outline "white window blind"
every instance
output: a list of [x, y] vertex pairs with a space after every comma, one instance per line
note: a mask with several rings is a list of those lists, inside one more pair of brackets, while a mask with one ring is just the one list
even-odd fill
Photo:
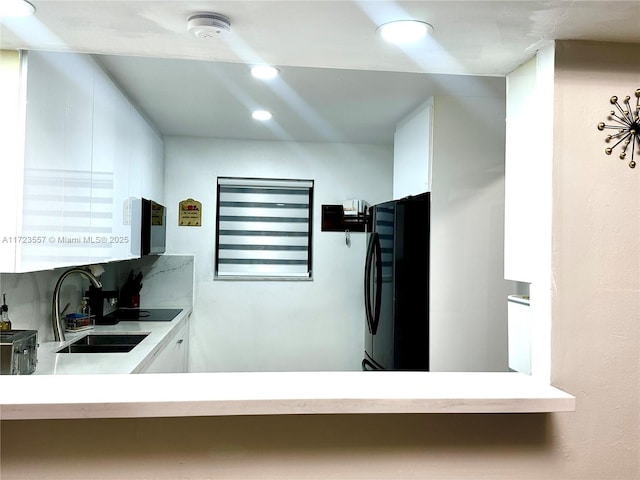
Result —
[[216, 274], [216, 278], [311, 278], [312, 269], [311, 252], [313, 180], [262, 179], [219, 177], [217, 187]]

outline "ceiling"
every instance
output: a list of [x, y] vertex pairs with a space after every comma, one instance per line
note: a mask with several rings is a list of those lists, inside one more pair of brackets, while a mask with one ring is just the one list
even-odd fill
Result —
[[[391, 143], [395, 124], [433, 94], [504, 95], [504, 76], [556, 39], [567, 39], [640, 43], [640, 1], [391, 1], [235, 0], [231, 1], [31, 0], [36, 8], [35, 16], [20, 19], [0, 18], [0, 47], [4, 49], [30, 49], [109, 54], [99, 60], [164, 134], [199, 135], [229, 138], [284, 139], [307, 141], [337, 141]], [[402, 48], [386, 44], [375, 35], [376, 26], [391, 19], [416, 18], [433, 24], [434, 34], [415, 46]], [[222, 13], [231, 19], [231, 33], [203, 41], [192, 37], [185, 28], [189, 15], [205, 11]], [[282, 73], [275, 83], [264, 84], [250, 77], [245, 64], [266, 63], [278, 66]], [[272, 110], [275, 118], [267, 124], [256, 124], [247, 114], [255, 106]]]
[[[479, 77], [455, 75], [428, 75], [411, 73], [299, 67], [280, 67], [279, 77], [267, 83], [253, 78], [246, 64], [233, 63], [115, 56], [99, 56], [98, 60], [164, 134], [240, 139], [391, 144], [397, 123], [424, 103], [429, 96], [453, 93], [468, 96], [505, 96], [504, 79], [495, 77]], [[256, 109], [268, 109], [275, 116], [268, 122], [257, 122], [249, 116]]]

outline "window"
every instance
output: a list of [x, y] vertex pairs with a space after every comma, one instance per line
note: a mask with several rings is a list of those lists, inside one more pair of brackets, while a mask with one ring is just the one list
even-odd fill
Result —
[[262, 179], [219, 177], [217, 184], [217, 212], [215, 277], [229, 279], [310, 279], [312, 274], [312, 226], [313, 180]]

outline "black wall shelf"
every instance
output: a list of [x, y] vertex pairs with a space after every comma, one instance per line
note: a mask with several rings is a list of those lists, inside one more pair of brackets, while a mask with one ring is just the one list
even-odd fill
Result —
[[343, 206], [338, 204], [339, 205], [322, 205], [322, 217], [321, 230], [329, 232], [344, 232], [348, 230], [350, 232], [364, 232], [366, 225], [366, 214], [361, 214], [357, 216], [345, 216]]

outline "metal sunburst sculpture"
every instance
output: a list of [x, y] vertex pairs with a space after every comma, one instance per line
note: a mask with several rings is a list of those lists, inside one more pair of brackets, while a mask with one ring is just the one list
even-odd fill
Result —
[[631, 168], [635, 168], [636, 164], [635, 159], [634, 161], [636, 145], [640, 154], [640, 89], [636, 89], [635, 94], [636, 100], [635, 111], [631, 109], [630, 100], [630, 96], [626, 96], [623, 102], [625, 109], [620, 106], [617, 95], [610, 98], [610, 103], [616, 106], [619, 114], [612, 110], [609, 115], [608, 120], [616, 122], [616, 125], [607, 125], [601, 121], [596, 128], [601, 131], [605, 129], [614, 129], [619, 132], [606, 137], [605, 141], [609, 143], [613, 140], [618, 140], [613, 146], [605, 148], [605, 153], [610, 156], [614, 149], [622, 143], [622, 150], [619, 156], [623, 161], [627, 155], [627, 150], [630, 149], [631, 155], [631, 159], [628, 165]]

